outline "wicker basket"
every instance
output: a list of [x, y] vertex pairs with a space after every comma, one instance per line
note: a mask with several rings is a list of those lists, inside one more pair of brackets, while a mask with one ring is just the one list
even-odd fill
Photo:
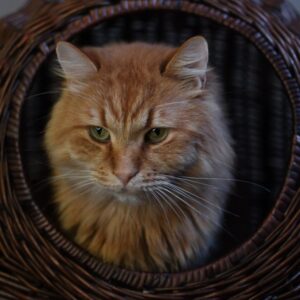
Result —
[[[300, 40], [296, 34], [298, 19], [292, 10], [281, 1], [197, 0], [64, 0], [32, 0], [24, 9], [0, 22], [0, 101], [1, 123], [0, 140], [1, 144], [0, 193], [0, 299], [230, 299], [300, 299], [300, 197], [299, 192], [300, 178], [300, 119]], [[222, 250], [213, 254], [210, 264], [183, 273], [147, 273], [116, 268], [97, 260], [64, 236], [56, 223], [55, 212], [51, 203], [51, 188], [41, 183], [49, 174], [47, 159], [41, 145], [42, 135], [51, 108], [58, 96], [53, 89], [61, 83], [49, 71], [55, 63], [54, 52], [56, 42], [68, 39], [78, 45], [101, 45], [115, 40], [161, 42], [177, 45], [196, 33], [207, 37], [211, 50], [211, 60], [224, 84], [224, 98], [237, 154], [236, 178], [240, 179], [230, 200], [228, 209], [240, 217], [227, 216], [225, 223], [226, 230], [221, 234]], [[269, 188], [268, 193], [257, 185]]]

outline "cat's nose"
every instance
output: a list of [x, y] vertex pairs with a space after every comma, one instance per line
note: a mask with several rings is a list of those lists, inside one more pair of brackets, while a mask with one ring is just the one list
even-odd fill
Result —
[[124, 185], [125, 187], [131, 179], [138, 173], [138, 170], [134, 169], [135, 170], [115, 170], [114, 174], [117, 176]]

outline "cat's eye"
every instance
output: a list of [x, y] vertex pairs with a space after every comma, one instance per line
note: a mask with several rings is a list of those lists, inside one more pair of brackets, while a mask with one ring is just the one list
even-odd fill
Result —
[[167, 135], [168, 137], [169, 130], [166, 128], [153, 128], [146, 134], [145, 139], [147, 143], [156, 144], [161, 142], [166, 139]]
[[109, 131], [102, 127], [90, 127], [89, 132], [90, 136], [95, 140], [98, 142], [105, 143], [109, 141], [110, 141], [110, 135]]

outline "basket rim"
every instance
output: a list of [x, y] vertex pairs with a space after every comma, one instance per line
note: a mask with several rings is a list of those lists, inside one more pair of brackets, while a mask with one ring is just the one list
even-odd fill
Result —
[[[127, 270], [104, 263], [88, 254], [78, 246], [64, 237], [48, 220], [39, 210], [31, 196], [30, 189], [27, 184], [23, 170], [20, 175], [15, 167], [17, 159], [21, 161], [19, 135], [15, 128], [20, 120], [20, 114], [12, 113], [9, 120], [8, 133], [8, 138], [14, 140], [6, 148], [11, 150], [8, 154], [8, 169], [14, 180], [18, 201], [32, 202], [34, 210], [32, 217], [34, 223], [39, 229], [46, 233], [55, 246], [68, 253], [70, 257], [82, 262], [81, 264], [88, 267], [94, 273], [107, 280], [113, 279], [133, 288], [140, 289], [147, 283], [154, 282], [153, 287], [168, 287], [172, 288], [181, 285], [189, 277], [189, 283], [194, 283], [227, 271], [234, 268], [242, 258], [253, 253], [262, 246], [265, 239], [279, 224], [282, 216], [288, 208], [288, 204], [296, 197], [298, 185], [295, 181], [293, 173], [298, 164], [296, 161], [299, 157], [298, 149], [300, 140], [297, 136], [296, 125], [297, 127], [300, 111], [294, 116], [293, 131], [293, 142], [291, 146], [289, 167], [286, 173], [285, 182], [282, 187], [279, 195], [273, 208], [259, 228], [250, 238], [236, 249], [210, 264], [194, 269], [182, 272], [170, 273], [151, 273]], [[259, 31], [260, 24], [256, 24], [257, 31], [248, 23], [246, 18], [238, 17], [232, 10], [230, 16], [219, 8], [211, 4], [204, 4], [185, 2], [182, 6], [172, 1], [161, 2], [148, 0], [150, 1], [124, 1], [119, 5], [99, 8], [92, 5], [86, 4], [89, 11], [81, 16], [81, 23], [77, 20], [69, 23], [61, 33], [49, 39], [48, 37], [38, 45], [43, 52], [34, 56], [29, 64], [31, 73], [25, 74], [18, 91], [13, 102], [21, 106], [17, 108], [20, 113], [22, 104], [30, 87], [30, 81], [34, 76], [39, 67], [43, 62], [54, 50], [54, 43], [60, 40], [67, 40], [81, 31], [112, 18], [127, 14], [136, 13], [147, 10], [167, 10], [178, 11], [207, 18], [214, 22], [223, 25], [240, 34], [254, 44], [267, 59], [280, 79], [289, 96], [290, 103], [293, 108], [300, 102], [299, 89], [299, 81], [294, 79], [286, 63], [285, 58], [279, 46], [276, 54], [273, 47], [277, 45], [274, 37], [273, 43], [264, 35], [263, 30]], [[288, 39], [291, 33], [286, 31]], [[67, 17], [72, 18], [72, 13]], [[292, 38], [297, 39], [293, 34]]]

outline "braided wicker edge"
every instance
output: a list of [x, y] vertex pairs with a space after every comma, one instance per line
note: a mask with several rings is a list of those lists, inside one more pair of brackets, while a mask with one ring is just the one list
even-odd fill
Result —
[[[23, 100], [32, 78], [41, 63], [54, 48], [54, 42], [63, 39], [67, 39], [83, 29], [113, 16], [146, 9], [175, 9], [209, 18], [239, 32], [249, 39], [260, 49], [273, 65], [285, 86], [294, 107], [295, 115], [295, 128], [299, 117], [296, 108], [299, 102], [299, 67], [295, 62], [295, 58], [299, 58], [298, 46], [300, 41], [274, 19], [271, 23], [265, 13], [251, 4], [242, 5], [237, 1], [230, 1], [231, 6], [225, 1], [216, 1], [203, 4], [194, 4], [190, 2], [183, 2], [179, 5], [171, 1], [122, 1], [121, 5], [112, 6], [107, 8], [93, 9], [80, 20], [69, 24], [66, 30], [39, 44], [40, 52], [30, 62], [22, 76], [18, 89], [12, 102], [12, 109], [7, 134], [7, 153], [2, 153], [2, 157], [8, 153], [9, 157], [9, 168], [14, 180], [17, 197], [14, 204], [22, 211], [17, 201], [29, 202], [34, 210], [32, 216], [33, 222], [26, 220], [38, 236], [44, 231], [58, 248], [62, 249], [97, 273], [101, 278], [138, 289], [149, 286], [148, 293], [163, 292], [166, 300], [172, 288], [176, 287], [178, 297], [189, 288], [191, 293], [195, 288], [202, 295], [209, 296], [215, 293], [210, 291], [222, 290], [222, 296], [233, 295], [234, 292], [224, 288], [223, 284], [219, 282], [220, 278], [234, 278], [234, 272], [243, 265], [253, 269], [253, 259], [257, 257], [259, 247], [263, 246], [270, 251], [269, 246], [274, 253], [274, 245], [280, 245], [278, 227], [287, 230], [282, 224], [286, 224], [295, 227], [290, 221], [299, 206], [298, 188], [298, 184], [299, 140], [295, 132], [289, 172], [283, 189], [275, 207], [264, 224], [253, 237], [236, 251], [216, 262], [203, 268], [188, 272], [175, 274], [151, 274], [135, 272], [130, 272], [111, 267], [97, 262], [92, 258], [84, 254], [71, 243], [65, 240], [45, 219], [31, 200], [30, 192], [22, 175], [21, 158], [18, 149], [18, 128], [20, 111]], [[247, 289], [235, 283], [235, 293], [243, 292], [243, 296], [256, 291], [249, 284]], [[83, 278], [90, 275], [74, 262], [70, 263], [74, 269], [80, 271]], [[299, 244], [299, 238], [295, 237], [296, 228], [289, 239], [294, 246]], [[81, 12], [82, 7], [77, 7], [69, 17]], [[272, 270], [268, 266], [261, 274], [261, 278]], [[245, 12], [246, 8], [249, 15], [241, 19], [241, 12]], [[131, 295], [139, 298], [140, 294], [127, 291]], [[8, 189], [13, 192], [12, 187], [6, 182]], [[293, 259], [300, 253], [293, 250], [294, 252]], [[264, 259], [266, 250], [259, 255]], [[191, 288], [193, 282], [199, 282], [195, 287]], [[262, 269], [261, 260], [256, 263]], [[279, 37], [271, 32], [282, 33]], [[8, 200], [14, 199], [6, 196], [2, 198]], [[97, 292], [97, 289], [93, 288], [89, 292]], [[7, 114], [2, 114], [2, 125], [4, 118]], [[11, 203], [3, 203], [8, 208]], [[214, 278], [219, 272], [218, 281]], [[107, 288], [111, 290], [112, 286], [108, 284]], [[252, 23], [255, 16], [257, 23]], [[262, 264], [266, 267], [268, 260]], [[17, 221], [19, 216], [14, 212]], [[51, 250], [57, 254], [56, 248]], [[23, 71], [19, 65], [19, 72]], [[18, 223], [19, 228], [24, 227]], [[161, 294], [158, 299], [163, 299]], [[278, 257], [280, 252], [276, 251]], [[5, 187], [1, 191], [6, 191]], [[179, 288], [183, 284], [187, 285]], [[105, 286], [104, 282], [100, 283]]]

